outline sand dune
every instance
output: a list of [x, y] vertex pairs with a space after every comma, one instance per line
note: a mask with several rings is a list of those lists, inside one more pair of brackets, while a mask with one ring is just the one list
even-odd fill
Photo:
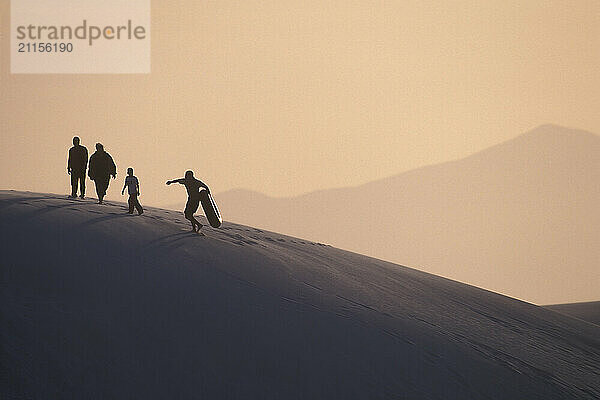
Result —
[[251, 191], [237, 190], [216, 195], [222, 211], [232, 221], [329, 243], [335, 246], [406, 265], [539, 304], [549, 304], [597, 300], [600, 292], [600, 215], [598, 209], [600, 195], [600, 136], [587, 132], [550, 125], [544, 125], [516, 138], [463, 159], [407, 172], [394, 177], [352, 188], [324, 190], [292, 198], [271, 198]]
[[546, 308], [589, 322], [600, 325], [600, 301], [596, 302], [590, 302], [574, 303], [551, 305], [546, 306]]
[[192, 234], [179, 212], [148, 208], [142, 217], [126, 215], [123, 204], [95, 205], [92, 200], [74, 201], [51, 195], [4, 191], [0, 193], [1, 255], [2, 277], [0, 295], [1, 339], [0, 398], [73, 399], [93, 398], [350, 399], [591, 399], [600, 397], [600, 327], [546, 309], [411, 269], [315, 243], [227, 222], [220, 230], [205, 229], [205, 237]]

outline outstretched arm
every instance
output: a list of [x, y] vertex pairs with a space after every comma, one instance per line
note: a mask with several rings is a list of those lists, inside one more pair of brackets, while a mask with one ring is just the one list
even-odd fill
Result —
[[173, 183], [176, 183], [183, 184], [185, 180], [184, 178], [179, 178], [181, 179], [170, 180], [165, 183], [168, 185], [169, 185]]

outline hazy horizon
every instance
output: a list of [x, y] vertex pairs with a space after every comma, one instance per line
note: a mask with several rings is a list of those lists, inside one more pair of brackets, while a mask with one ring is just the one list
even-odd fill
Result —
[[[213, 191], [213, 195], [219, 195], [240, 190], [253, 192], [274, 199], [290, 199], [300, 197], [317, 192], [323, 191], [354, 188], [367, 185], [388, 179], [409, 172], [420, 169], [458, 161], [494, 147], [514, 140], [527, 133], [545, 126], [555, 126], [561, 128], [585, 132], [596, 136], [600, 136], [600, 134], [575, 127], [567, 127], [552, 123], [544, 123], [524, 132], [520, 133], [513, 137], [487, 147], [482, 148], [458, 157], [429, 164], [420, 165], [416, 167], [394, 173], [371, 180], [343, 186], [337, 186], [309, 189], [286, 195], [276, 195], [260, 191], [249, 187], [239, 186], [217, 191]], [[112, 196], [106, 197], [119, 201], [125, 201], [125, 197], [117, 195], [122, 187], [122, 181], [126, 175], [125, 171], [126, 167], [119, 167], [119, 177], [115, 180], [111, 180], [110, 188]], [[175, 202], [168, 203], [168, 202], [149, 203], [149, 205], [157, 207], [166, 207], [175, 206], [178, 208], [183, 202], [184, 198], [179, 195]], [[47, 193], [60, 194], [64, 191], [66, 196], [70, 190], [69, 178], [67, 174], [67, 184], [55, 191]], [[16, 187], [0, 187], [0, 189], [20, 191], [39, 191], [34, 188]], [[88, 190], [89, 197], [95, 197], [93, 182], [87, 177], [86, 183], [91, 192]], [[87, 146], [90, 156], [95, 150], [93, 144]], [[165, 191], [173, 191], [170, 189], [165, 186]], [[183, 176], [185, 171], [181, 171], [180, 175]], [[114, 186], [116, 182], [118, 190]], [[65, 167], [66, 165], [66, 156], [65, 158]], [[161, 180], [160, 183], [165, 184]]]
[[580, 131], [600, 137], [599, 133], [592, 132], [574, 127], [566, 127], [551, 123], [544, 123], [504, 141], [498, 143], [464, 155], [459, 157], [420, 166], [396, 173], [369, 181], [356, 183], [352, 185], [321, 188], [284, 196], [278, 196], [265, 193], [246, 187], [236, 187], [215, 193], [216, 195], [223, 194], [240, 190], [254, 192], [269, 198], [276, 199], [290, 199], [300, 197], [317, 192], [341, 189], [345, 189], [356, 188], [392, 178], [402, 174], [424, 168], [436, 166], [462, 160], [469, 157], [490, 149], [496, 146], [504, 144], [519, 138], [519, 137], [528, 133], [547, 126], [557, 127], [561, 129], [565, 129], [575, 131]]

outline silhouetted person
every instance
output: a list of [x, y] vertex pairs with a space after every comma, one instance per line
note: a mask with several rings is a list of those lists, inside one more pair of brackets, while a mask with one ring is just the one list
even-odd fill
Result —
[[166, 184], [169, 185], [173, 183], [178, 183], [184, 185], [188, 193], [188, 197], [185, 208], [184, 213], [185, 218], [191, 222], [193, 231], [198, 233], [203, 225], [194, 218], [194, 214], [198, 209], [200, 201], [200, 188], [204, 188], [210, 192], [208, 186], [201, 181], [194, 178], [192, 171], [186, 171], [184, 178], [167, 181]]
[[143, 212], [143, 208], [139, 202], [138, 197], [140, 195], [139, 184], [138, 178], [133, 175], [133, 168], [129, 167], [127, 171], [128, 176], [125, 178], [125, 182], [122, 191], [122, 196], [124, 193], [126, 187], [128, 189], [129, 199], [128, 198], [129, 209], [128, 213], [132, 215], [135, 208], [140, 216]]
[[86, 172], [88, 161], [88, 149], [80, 144], [80, 140], [77, 136], [73, 138], [73, 146], [69, 150], [67, 171], [71, 178], [71, 189], [72, 189], [70, 197], [73, 198], [77, 198], [77, 190], [79, 185], [80, 196], [83, 200], [85, 196], [85, 188]]
[[99, 204], [102, 204], [104, 196], [105, 196], [109, 185], [110, 177], [116, 178], [116, 166], [112, 158], [104, 149], [103, 145], [97, 142], [96, 147], [96, 152], [90, 157], [88, 174], [90, 179], [94, 180], [98, 197]]

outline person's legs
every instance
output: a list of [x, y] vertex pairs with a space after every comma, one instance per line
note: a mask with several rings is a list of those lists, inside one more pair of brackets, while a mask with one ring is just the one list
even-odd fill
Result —
[[102, 195], [101, 194], [102, 191], [101, 186], [101, 180], [97, 178], [93, 180], [95, 181], [94, 182], [96, 191], [99, 202], [101, 202]]
[[186, 219], [187, 219], [191, 222], [192, 226], [192, 230], [195, 231], [195, 226], [191, 218], [192, 218], [192, 216], [193, 212], [190, 212], [192, 207], [191, 202], [192, 200], [188, 197], [184, 211], [184, 215]]
[[192, 228], [192, 229], [195, 233], [196, 230], [193, 216], [186, 213], [184, 215], [186, 219], [187, 219], [191, 222]]
[[[189, 220], [192, 225], [192, 229], [194, 232], [198, 231], [203, 226], [194, 218], [193, 214], [197, 211], [199, 204], [199, 199], [192, 198], [188, 198], [184, 212], [185, 218]], [[196, 230], [196, 225], [198, 227]]]
[[85, 172], [79, 176], [79, 183], [80, 193], [80, 197], [83, 198], [85, 197], [85, 189], [86, 189], [85, 185], [86, 177]]
[[129, 207], [128, 212], [129, 214], [133, 214], [133, 212], [135, 204], [134, 194], [130, 194], [129, 196], [128, 203]]
[[[139, 215], [143, 214], [143, 209], [139, 201], [137, 194], [136, 194], [134, 198], [134, 204], [135, 208], [137, 211]], [[133, 213], [133, 210], [132, 211]]]
[[77, 189], [78, 179], [76, 173], [73, 171], [71, 171], [70, 179], [71, 181], [71, 197], [76, 197], [77, 195]]
[[[193, 213], [184, 212], [186, 213], [184, 213], [186, 220], [187, 218], [190, 222], [192, 226], [192, 229], [195, 233], [197, 230], [196, 228], [197, 224], [200, 228], [201, 226], [201, 224], [194, 218]], [[199, 228], [198, 229], [199, 231]]]
[[108, 187], [109, 187], [110, 177], [107, 177], [103, 179], [102, 193], [104, 197], [106, 195]]
[[85, 195], [85, 181], [86, 175], [84, 171], [77, 171], [73, 170], [71, 173], [71, 186], [72, 190], [71, 195], [73, 197], [77, 197], [78, 186], [82, 199]]
[[192, 224], [195, 224], [197, 228], [197, 230], [195, 231], [199, 232], [203, 225], [198, 221], [197, 221], [193, 215], [191, 216], [192, 222]]
[[96, 188], [96, 192], [98, 197], [99, 203], [102, 204], [104, 196], [105, 196], [108, 184], [108, 179], [107, 179], [103, 177], [101, 178], [97, 178], [94, 180]]
[[107, 177], [104, 177], [99, 180], [100, 185], [99, 188], [97, 187], [99, 197], [99, 201], [101, 204], [106, 193], [109, 185], [110, 177], [111, 176]]

